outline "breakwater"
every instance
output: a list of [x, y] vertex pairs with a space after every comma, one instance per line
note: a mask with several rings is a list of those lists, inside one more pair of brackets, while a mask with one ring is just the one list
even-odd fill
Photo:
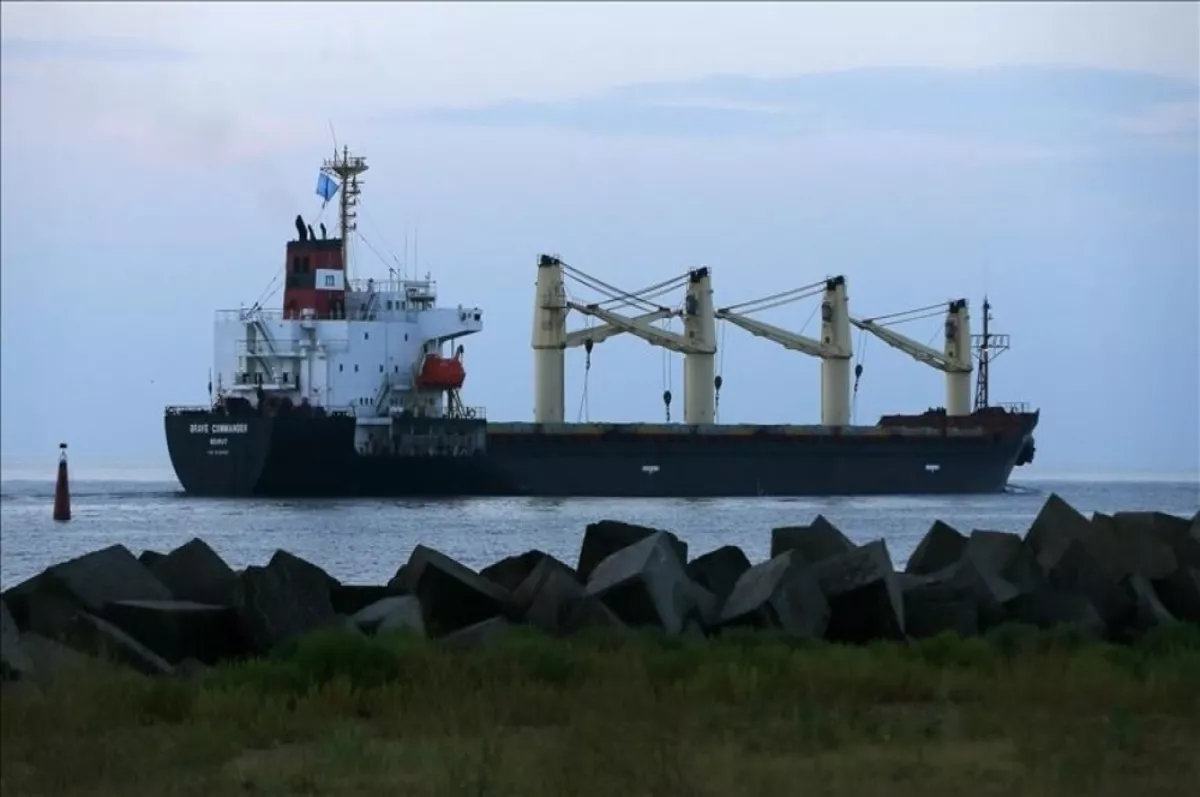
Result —
[[1200, 519], [1153, 512], [1081, 513], [1052, 494], [1026, 532], [981, 530], [964, 533], [936, 520], [901, 572], [896, 570], [884, 540], [856, 545], [822, 515], [805, 525], [770, 530], [770, 558], [755, 563], [733, 545], [690, 559], [684, 534], [602, 519], [586, 527], [577, 560], [571, 564], [534, 550], [474, 570], [428, 546], [418, 545], [386, 584], [343, 584], [312, 563], [279, 549], [267, 563], [235, 571], [199, 538], [166, 553], [147, 551], [137, 555], [117, 544], [53, 566], [3, 593], [3, 669], [6, 679], [32, 677], [74, 657], [103, 655], [150, 674], [189, 672], [223, 661], [260, 655], [313, 631], [340, 629], [353, 634], [412, 633], [455, 646], [481, 645], [522, 624], [556, 637], [594, 629], [614, 633], [646, 628], [672, 637], [705, 638], [744, 628], [768, 629], [784, 635], [848, 643], [925, 638], [948, 632], [968, 637], [1009, 622], [1046, 628], [1066, 624], [1102, 640], [1130, 641], [1162, 625], [1200, 621]]

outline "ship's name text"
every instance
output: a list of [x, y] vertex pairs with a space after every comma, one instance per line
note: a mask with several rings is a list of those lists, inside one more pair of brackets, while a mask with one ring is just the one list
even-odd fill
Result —
[[190, 434], [244, 434], [248, 432], [248, 425], [244, 423], [226, 424], [190, 424]]

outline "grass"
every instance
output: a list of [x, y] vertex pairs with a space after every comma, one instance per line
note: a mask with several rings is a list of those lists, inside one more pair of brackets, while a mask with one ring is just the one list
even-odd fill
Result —
[[200, 680], [150, 679], [100, 664], [38, 692], [7, 690], [0, 711], [0, 793], [14, 795], [198, 795], [508, 795], [520, 797], [845, 794], [934, 795], [1182, 794], [1200, 780], [1200, 627], [1185, 626], [1154, 633], [1132, 648], [1092, 643], [1073, 634], [1008, 627], [977, 640], [941, 637], [916, 644], [855, 647], [793, 642], [762, 634], [689, 642], [588, 636], [560, 642], [520, 632], [484, 650], [457, 651], [403, 636], [377, 639], [341, 634], [310, 637], [264, 660], [215, 668]]

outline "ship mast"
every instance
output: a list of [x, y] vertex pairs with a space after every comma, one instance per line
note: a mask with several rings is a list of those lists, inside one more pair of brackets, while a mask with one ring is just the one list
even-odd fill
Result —
[[979, 365], [974, 403], [976, 412], [989, 406], [989, 362], [1009, 347], [1009, 335], [990, 333], [991, 307], [990, 303], [985, 295], [983, 305], [983, 321], [981, 334], [973, 336]]
[[333, 158], [324, 160], [322, 171], [338, 179], [340, 184], [339, 213], [339, 226], [342, 243], [342, 259], [347, 281], [349, 280], [350, 250], [350, 236], [356, 229], [356, 209], [361, 191], [359, 175], [368, 170], [364, 157], [349, 155], [348, 147], [344, 146], [340, 156], [335, 147]]

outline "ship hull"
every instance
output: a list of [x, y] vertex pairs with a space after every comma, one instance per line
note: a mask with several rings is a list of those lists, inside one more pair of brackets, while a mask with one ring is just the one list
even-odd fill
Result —
[[583, 426], [558, 432], [532, 431], [524, 425], [494, 424], [486, 427], [485, 443], [469, 453], [405, 455], [361, 453], [355, 450], [355, 420], [349, 417], [247, 417], [234, 420], [209, 413], [167, 416], [166, 434], [174, 470], [187, 493], [207, 496], [416, 497], [510, 496], [703, 498], [773, 496], [981, 494], [1003, 492], [1015, 467], [1028, 458], [1037, 415], [1027, 415], [1001, 432], [965, 434], [933, 429], [852, 434], [822, 431], [787, 432], [775, 427], [738, 427], [738, 433], [706, 432], [651, 434]]

